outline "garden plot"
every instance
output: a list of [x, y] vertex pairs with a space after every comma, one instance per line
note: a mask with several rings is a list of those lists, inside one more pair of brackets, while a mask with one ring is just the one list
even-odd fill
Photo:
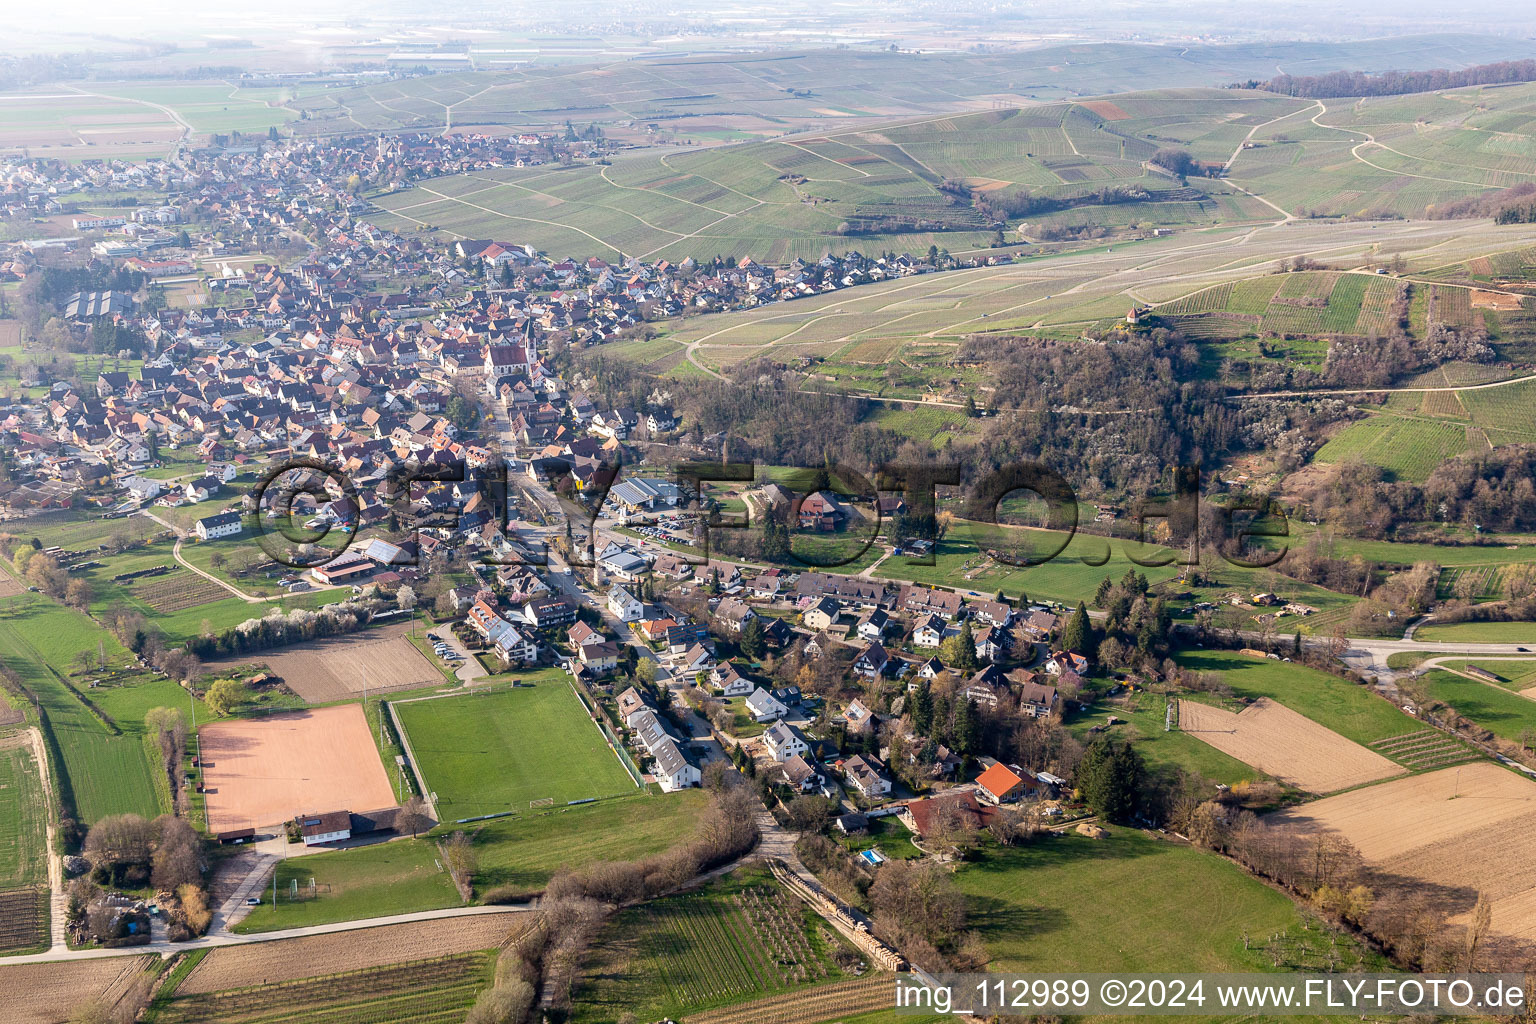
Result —
[[1381, 755], [1351, 741], [1276, 702], [1263, 697], [1239, 713], [1191, 701], [1179, 702], [1179, 729], [1287, 784], [1310, 792], [1328, 793], [1401, 774], [1404, 769]]

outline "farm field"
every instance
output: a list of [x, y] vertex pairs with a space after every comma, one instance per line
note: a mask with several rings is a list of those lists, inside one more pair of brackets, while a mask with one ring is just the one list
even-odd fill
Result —
[[718, 1009], [688, 1014], [688, 1024], [818, 1024], [836, 1019], [841, 1024], [938, 1024], [953, 1017], [929, 1017], [891, 1009], [894, 980], [889, 974], [873, 973], [863, 978], [829, 983], [762, 998]]
[[[932, 566], [916, 565], [904, 555], [888, 558], [875, 573], [875, 577], [975, 590], [990, 596], [1000, 590], [1016, 598], [1021, 591], [1031, 599], [1073, 603], [1091, 598], [1100, 581], [1107, 576], [1117, 580], [1129, 569], [1145, 574], [1153, 584], [1175, 577], [1180, 569], [1174, 565], [1142, 567], [1127, 557], [1134, 547], [1138, 557], [1148, 561], [1169, 554], [1162, 549], [1081, 533], [1070, 536], [1056, 531], [997, 528], [961, 521], [938, 543]], [[999, 547], [999, 538], [1008, 540], [1013, 560], [1042, 557], [1065, 543], [1060, 554], [1040, 565], [1020, 567], [1001, 563], [982, 553], [977, 544], [984, 541], [989, 549]]]
[[447, 955], [272, 984], [250, 986], [228, 991], [173, 997], [155, 1018], [167, 1024], [197, 1024], [237, 1020], [249, 1024], [291, 1020], [296, 1006], [304, 1007], [304, 1019], [322, 1022], [368, 1021], [372, 1024], [432, 1024], [461, 1020], [480, 989], [490, 984], [494, 970], [494, 955], [488, 951]]
[[11, 889], [0, 888], [0, 956], [45, 951], [49, 943], [49, 892], [45, 884]]
[[357, 633], [288, 646], [284, 648], [210, 661], [207, 666], [214, 672], [231, 670], [238, 666], [256, 664], [265, 666], [306, 702], [317, 703], [348, 699], [362, 694], [414, 689], [441, 683], [444, 679], [436, 667], [410, 641], [411, 623], [394, 623]]
[[[997, 972], [1072, 971], [1253, 971], [1274, 969], [1258, 945], [1245, 951], [1243, 936], [1284, 934], [1289, 942], [1304, 949], [1327, 940], [1315, 930], [1303, 931], [1301, 915], [1290, 900], [1219, 857], [1134, 830], [1111, 827], [1109, 838], [1096, 840], [1070, 833], [1020, 847], [986, 847], [981, 860], [963, 865], [955, 879], [970, 901], [970, 926], [979, 929], [993, 958], [990, 969]], [[1105, 893], [1123, 893], [1123, 898], [1107, 899]]]
[[113, 637], [82, 614], [38, 595], [27, 594], [0, 601], [0, 657], [20, 675], [25, 685], [38, 696], [61, 755], [65, 777], [57, 781], [66, 807], [72, 806], [80, 821], [89, 823], [109, 814], [132, 812], [151, 818], [161, 813], [162, 805], [141, 737], [142, 714], [133, 722], [134, 728], [113, 727], [92, 712], [64, 685], [74, 658], [80, 651], [105, 652], [110, 664], [122, 666], [129, 657]]
[[1414, 631], [1414, 640], [1441, 643], [1475, 643], [1536, 644], [1536, 622], [1513, 621], [1509, 622], [1465, 622], [1445, 624], [1427, 623]]
[[[863, 130], [857, 128], [690, 152], [629, 154], [601, 167], [499, 169], [434, 180], [380, 199], [386, 226], [408, 230], [427, 226], [458, 237], [514, 232], [540, 248], [583, 255], [678, 259], [715, 252], [779, 262], [853, 248], [921, 251], [936, 243], [957, 251], [992, 244], [986, 219], [936, 188], [945, 178], [984, 181], [991, 187], [1024, 187], [1075, 202], [1072, 207], [1043, 219], [1054, 226], [1125, 220], [1169, 226], [1209, 225], [1224, 212], [1233, 220], [1268, 220], [1266, 208], [1219, 181], [1184, 187], [1141, 167], [1157, 146], [1137, 134], [1160, 122], [1152, 110], [1144, 121], [1121, 120], [1109, 131], [1099, 116], [1083, 106], [1060, 104], [1017, 110], [991, 110]], [[1298, 101], [1255, 93], [1189, 90], [1178, 97], [1180, 113], [1192, 137], [1217, 132], [1232, 117], [1269, 115], [1304, 106]], [[1091, 188], [1107, 182], [1136, 185], [1153, 198], [1121, 208], [1094, 203]]]
[[148, 956], [124, 956], [101, 959], [90, 959], [66, 964], [0, 965], [0, 984], [7, 993], [5, 1021], [9, 1024], [59, 1024], [76, 1007], [97, 997], [112, 1001], [121, 995], [135, 976], [149, 968], [153, 958]]
[[1506, 740], [1518, 742], [1536, 728], [1536, 700], [1488, 683], [1445, 671], [1431, 670], [1420, 681], [1429, 696], [1454, 708], [1457, 713]]
[[631, 796], [572, 807], [560, 807], [530, 812], [525, 808], [515, 815], [470, 826], [479, 862], [477, 885], [487, 890], [498, 886], [529, 894], [539, 892], [555, 872], [596, 862], [639, 859], [670, 848], [689, 839], [708, 798], [702, 790], [693, 789], [659, 796], [638, 792]]
[[1536, 906], [1530, 892], [1536, 888], [1536, 866], [1528, 855], [1529, 830], [1536, 825], [1536, 782], [1490, 763], [1484, 762], [1389, 781], [1324, 799], [1277, 815], [1277, 821], [1303, 829], [1339, 832], [1355, 846], [1368, 864], [1439, 892], [1444, 907], [1457, 913], [1469, 910], [1480, 892], [1492, 901], [1492, 931], [1518, 937], [1536, 938]]
[[311, 936], [211, 950], [177, 987], [177, 996], [204, 995], [226, 990], [298, 980], [302, 978], [342, 973], [388, 964], [495, 948], [510, 934], [533, 922], [534, 915], [497, 914], [432, 920], [348, 931], [341, 942], [334, 936]]
[[276, 873], [278, 901], [274, 907], [269, 888], [263, 903], [232, 929], [239, 933], [254, 933], [454, 907], [463, 904], [446, 870], [441, 866], [439, 849], [432, 839], [424, 837], [295, 856], [279, 862]]
[[[1162, 293], [1170, 300], [1222, 282], [1232, 282], [1234, 296], [1251, 280], [1271, 288], [1277, 261], [1289, 258], [1298, 248], [1327, 247], [1331, 261], [1348, 265], [1371, 262], [1377, 244], [1397, 246], [1407, 257], [1432, 252], [1442, 261], [1454, 252], [1475, 253], [1530, 239], [1529, 226], [1492, 227], [1476, 222], [1415, 222], [1411, 236], [1403, 225], [1297, 221], [1280, 230], [1247, 237], [1241, 229], [1217, 227], [1190, 235], [1173, 235], [985, 267], [897, 279], [802, 299], [664, 325], [664, 333], [628, 360], [651, 365], [688, 345], [695, 360], [713, 370], [767, 354], [786, 361], [804, 353], [828, 359], [812, 368], [812, 385], [824, 375], [839, 387], [896, 397], [919, 398], [924, 388], [888, 383], [881, 365], [838, 363], [836, 353], [858, 342], [861, 359], [882, 363], [903, 346], [954, 340], [973, 332], [1041, 334], [1034, 324], [1097, 319], [1110, 311], [1118, 318], [1135, 299], [1125, 293], [1131, 279], [1137, 294]], [[957, 370], [938, 364], [928, 367], [934, 386], [943, 385]], [[1155, 280], [1144, 273], [1147, 260], [1158, 260]], [[876, 341], [885, 342], [887, 355], [881, 355]]]
[[1185, 670], [1216, 672], [1238, 698], [1270, 698], [1352, 742], [1363, 745], [1411, 731], [1417, 721], [1366, 688], [1304, 666], [1248, 656], [1232, 651], [1182, 651], [1175, 658]]
[[396, 803], [394, 791], [379, 757], [360, 705], [347, 704], [325, 708], [276, 714], [254, 719], [217, 721], [203, 726], [199, 733], [209, 827], [214, 831], [279, 824], [299, 814], [341, 810], [364, 812], [393, 807]]
[[553, 799], [555, 803], [633, 793], [635, 785], [561, 672], [553, 669], [523, 677], [525, 686], [505, 691], [405, 701], [394, 705], [429, 790], [434, 791], [443, 821], [511, 810], [526, 811], [531, 800]]
[[1379, 754], [1347, 740], [1290, 709], [1264, 697], [1237, 713], [1191, 700], [1180, 701], [1178, 728], [1284, 782], [1311, 793], [1327, 793], [1403, 773], [1403, 768]]
[[1440, 661], [1440, 667], [1448, 671], [1465, 671], [1468, 667], [1475, 666], [1493, 673], [1498, 679], [1497, 685], [1516, 692], [1523, 692], [1536, 685], [1536, 658], [1526, 658], [1518, 656], [1502, 657], [1485, 657], [1473, 659]]
[[1368, 417], [1351, 425], [1328, 441], [1314, 456], [1314, 461], [1323, 464], [1356, 461], [1383, 467], [1396, 479], [1422, 482], [1441, 464], [1469, 450], [1466, 428], [1456, 424], [1430, 422], [1389, 415]]
[[699, 1010], [840, 979], [844, 974], [832, 958], [843, 944], [805, 904], [779, 887], [766, 870], [743, 868], [697, 892], [655, 901], [620, 913], [595, 944], [583, 972], [587, 979], [573, 994], [575, 1021], [612, 1021], [627, 1009], [648, 1019], [679, 1018]]
[[45, 826], [47, 815], [41, 779], [32, 751], [29, 732], [17, 732], [0, 738], [0, 891], [47, 882]]

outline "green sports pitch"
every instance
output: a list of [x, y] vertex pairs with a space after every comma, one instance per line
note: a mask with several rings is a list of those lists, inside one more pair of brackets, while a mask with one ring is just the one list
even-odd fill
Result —
[[566, 680], [556, 672], [544, 673], [534, 685], [501, 691], [404, 702], [395, 706], [428, 790], [435, 792], [439, 815], [445, 821], [527, 809], [532, 801], [552, 800], [557, 806], [571, 801], [635, 793], [635, 784]]

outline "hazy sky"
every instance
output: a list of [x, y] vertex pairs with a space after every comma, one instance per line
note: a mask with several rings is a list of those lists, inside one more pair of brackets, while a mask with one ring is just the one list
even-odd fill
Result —
[[771, 5], [734, 0], [568, 0], [557, 6], [526, 0], [271, 0], [255, 5], [210, 4], [203, 0], [50, 0], [42, 3], [0, 0], [0, 51], [21, 52], [42, 48], [80, 49], [84, 40], [122, 38], [188, 42], [219, 33], [280, 39], [283, 29], [350, 23], [361, 35], [402, 25], [479, 26], [514, 32], [525, 19], [548, 25], [568, 16], [577, 31], [608, 20], [646, 26], [672, 19], [705, 21], [720, 8], [749, 10], [766, 19], [780, 17], [790, 32], [806, 21], [846, 18], [864, 34], [898, 39], [905, 21], [943, 24], [947, 12], [973, 32], [993, 18], [1015, 36], [1021, 25], [1038, 24], [1042, 32], [1069, 33], [1092, 39], [1132, 34], [1152, 38], [1356, 38], [1424, 32], [1475, 31], [1528, 37], [1536, 31], [1536, 7], [1507, 0], [1464, 0], [1449, 6], [1438, 0], [1375, 0], [1345, 5], [1333, 0], [1133, 0], [883, 0], [878, 6], [787, 0]]

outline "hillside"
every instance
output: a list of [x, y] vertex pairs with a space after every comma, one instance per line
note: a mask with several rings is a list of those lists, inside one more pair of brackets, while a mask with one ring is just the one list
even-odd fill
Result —
[[[400, 231], [430, 231], [446, 238], [507, 238], [562, 255], [680, 259], [722, 255], [778, 263], [848, 250], [921, 252], [934, 245], [957, 253], [1062, 239], [1143, 237], [1156, 231], [1317, 217], [1414, 218], [1445, 204], [1536, 179], [1535, 85], [1470, 88], [1429, 97], [1388, 97], [1363, 101], [1311, 101], [1243, 90], [1163, 89], [1090, 100], [1018, 106], [945, 116], [932, 116], [712, 148], [654, 147], [624, 154], [607, 165], [515, 168], [437, 179], [376, 199], [378, 225]], [[1186, 151], [1196, 168], [1184, 182], [1148, 162], [1161, 149]]]

